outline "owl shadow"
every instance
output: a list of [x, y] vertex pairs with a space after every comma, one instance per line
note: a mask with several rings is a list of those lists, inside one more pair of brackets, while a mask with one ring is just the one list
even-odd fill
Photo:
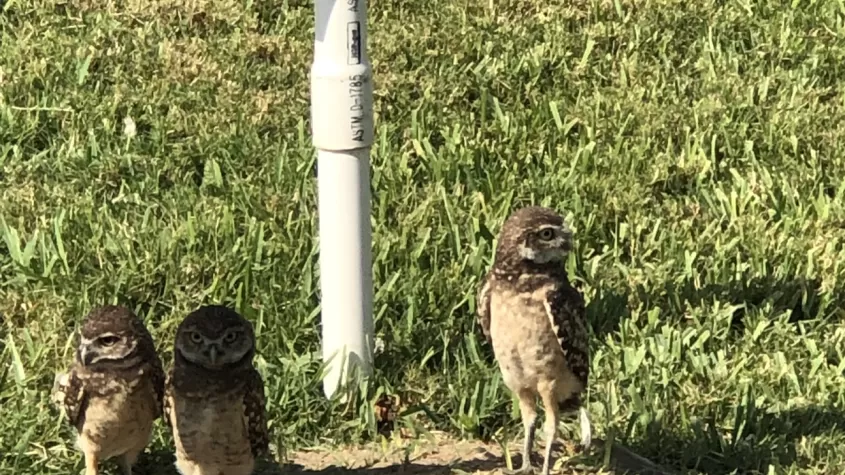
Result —
[[[795, 276], [777, 276], [769, 274], [746, 280], [736, 280], [724, 283], [706, 284], [697, 289], [691, 283], [667, 285], [663, 296], [656, 296], [655, 300], [679, 311], [683, 311], [687, 304], [711, 303], [717, 301], [735, 307], [731, 320], [731, 328], [733, 333], [741, 332], [745, 327], [747, 314], [751, 311], [760, 308], [767, 308], [767, 313], [773, 316], [788, 312], [790, 324], [814, 317], [834, 302], [828, 302], [826, 306], [821, 295], [821, 282], [817, 279], [807, 279]], [[839, 297], [839, 303], [844, 301]]]
[[[175, 456], [172, 450], [154, 449], [141, 455], [133, 468], [133, 474], [138, 475], [180, 475], [175, 466]], [[113, 473], [119, 473], [118, 470]]]
[[750, 279], [708, 284], [696, 287], [691, 281], [679, 284], [670, 282], [659, 288], [649, 288], [639, 285], [630, 290], [598, 287], [596, 293], [587, 305], [587, 315], [595, 336], [601, 339], [606, 335], [618, 331], [622, 321], [631, 317], [631, 308], [640, 305], [645, 309], [660, 308], [663, 315], [680, 315], [686, 312], [690, 306], [710, 305], [715, 301], [734, 307], [731, 323], [731, 332], [736, 335], [744, 330], [748, 313], [759, 308], [767, 308], [767, 314], [777, 315], [787, 312], [791, 323], [813, 318], [826, 309], [845, 304], [845, 294], [825, 303], [821, 294], [821, 283], [818, 279], [810, 280], [794, 276], [781, 276], [767, 275]]
[[631, 312], [629, 306], [629, 298], [628, 294], [612, 288], [604, 288], [598, 287], [596, 293], [586, 306], [587, 320], [592, 328], [593, 334], [597, 339], [602, 340], [607, 334], [616, 332], [619, 328], [621, 321], [631, 317]]
[[643, 437], [628, 444], [634, 451], [663, 465], [677, 470], [710, 475], [726, 475], [736, 473], [766, 473], [770, 466], [800, 468], [811, 468], [818, 460], [811, 459], [812, 453], [808, 456], [801, 446], [806, 444], [806, 438], [811, 439], [815, 436], [835, 437], [837, 441], [845, 432], [845, 412], [831, 407], [810, 407], [774, 413], [758, 413], [751, 407], [743, 405], [738, 408], [743, 429], [737, 434], [726, 433], [714, 420], [703, 422], [681, 435], [667, 426], [653, 424], [648, 427]]

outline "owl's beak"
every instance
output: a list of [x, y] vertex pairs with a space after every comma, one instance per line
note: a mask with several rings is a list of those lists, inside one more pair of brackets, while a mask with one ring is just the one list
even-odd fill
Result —
[[78, 357], [80, 362], [85, 366], [90, 366], [92, 363], [96, 355], [96, 351], [91, 351], [87, 345], [81, 345], [78, 351]]
[[565, 251], [563, 252], [568, 252], [572, 250], [573, 240], [573, 234], [571, 230], [566, 226], [562, 227], [561, 240], [561, 248]]
[[216, 345], [211, 345], [209, 351], [209, 357], [211, 364], [216, 366], [217, 364], [218, 354], [218, 350]]
[[562, 245], [563, 251], [567, 252], [571, 251], [573, 246], [572, 240], [572, 236], [573, 235], [569, 234], [564, 238]]

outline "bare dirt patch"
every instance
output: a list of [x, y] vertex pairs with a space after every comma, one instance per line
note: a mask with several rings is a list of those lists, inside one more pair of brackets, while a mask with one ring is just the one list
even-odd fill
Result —
[[[422, 439], [391, 441], [384, 444], [370, 444], [361, 446], [340, 448], [315, 448], [288, 454], [288, 460], [282, 470], [286, 473], [305, 475], [332, 475], [336, 474], [377, 475], [404, 474], [415, 475], [463, 474], [502, 474], [507, 465], [507, 457], [503, 448], [497, 444], [486, 444], [478, 441], [460, 440], [440, 434], [434, 434]], [[610, 468], [603, 467], [604, 442], [598, 440], [589, 454], [576, 454], [573, 448], [557, 447], [553, 474], [613, 474], [630, 473], [669, 475], [671, 472], [656, 466], [621, 447], [614, 445], [610, 455]], [[512, 467], [517, 467], [522, 463], [518, 445], [508, 446]], [[537, 444], [532, 459], [538, 474], [542, 463], [542, 444]]]

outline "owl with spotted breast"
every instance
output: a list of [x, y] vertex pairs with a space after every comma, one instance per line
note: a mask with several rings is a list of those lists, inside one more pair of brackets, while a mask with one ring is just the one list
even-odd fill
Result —
[[202, 307], [188, 315], [178, 327], [174, 345], [173, 364], [167, 378], [165, 398], [165, 418], [171, 428], [176, 450], [176, 467], [182, 475], [247, 475], [253, 473], [256, 457], [268, 453], [269, 441], [265, 412], [264, 386], [260, 375], [253, 365], [255, 350], [255, 336], [252, 324], [233, 310], [223, 306], [212, 305]]
[[130, 310], [121, 306], [103, 306], [91, 310], [82, 323], [74, 362], [67, 373], [57, 375], [52, 392], [52, 400], [65, 414], [67, 419], [77, 432], [76, 444], [85, 457], [85, 475], [97, 475], [99, 462], [115, 457], [124, 475], [131, 475], [133, 464], [149, 442], [155, 420], [161, 415], [165, 379], [160, 360], [155, 351], [153, 339], [141, 320]]
[[581, 395], [588, 385], [590, 362], [589, 343], [584, 301], [580, 293], [571, 285], [563, 263], [572, 248], [572, 232], [558, 213], [548, 208], [530, 206], [519, 209], [510, 215], [501, 229], [492, 267], [483, 280], [477, 295], [477, 319], [484, 335], [491, 344], [505, 384], [517, 396], [524, 429], [523, 462], [521, 468], [506, 473], [526, 475], [534, 471], [530, 459], [538, 417], [535, 405], [537, 397], [541, 400], [546, 413], [544, 429], [546, 444], [542, 475], [548, 475], [551, 467], [551, 453], [561, 415], [579, 413], [581, 426], [581, 443], [587, 449], [591, 443], [591, 426], [588, 412], [581, 406]]

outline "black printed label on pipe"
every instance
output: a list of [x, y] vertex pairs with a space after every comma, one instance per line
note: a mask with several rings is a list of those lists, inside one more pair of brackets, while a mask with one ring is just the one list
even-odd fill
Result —
[[349, 75], [348, 90], [350, 118], [350, 129], [353, 140], [357, 142], [363, 142], [364, 138], [364, 103], [364, 92], [368, 79], [363, 74]]
[[361, 36], [360, 21], [347, 22], [347, 43], [348, 65], [356, 65], [361, 64]]

